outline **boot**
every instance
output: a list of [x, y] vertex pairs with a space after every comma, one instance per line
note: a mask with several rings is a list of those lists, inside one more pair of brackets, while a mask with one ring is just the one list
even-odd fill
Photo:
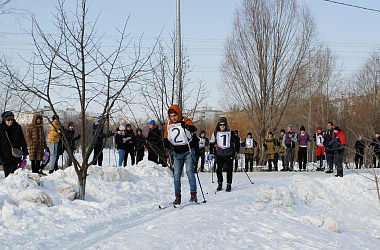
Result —
[[176, 194], [176, 198], [174, 202], [173, 201], [173, 205], [177, 205], [181, 204], [181, 194]]
[[55, 170], [49, 170], [49, 174], [52, 174], [54, 171]]
[[231, 190], [231, 183], [227, 183], [226, 192], [230, 192]]
[[191, 196], [190, 200], [188, 201], [191, 202], [197, 202], [197, 197], [196, 192], [190, 192]]
[[218, 182], [218, 184], [217, 191], [221, 191], [222, 189], [222, 182]]

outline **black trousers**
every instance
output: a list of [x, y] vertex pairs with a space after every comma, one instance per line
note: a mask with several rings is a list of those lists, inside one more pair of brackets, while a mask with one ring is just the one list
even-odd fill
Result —
[[248, 167], [251, 172], [253, 171], [253, 162], [254, 154], [245, 154], [245, 171], [248, 172]]
[[136, 164], [141, 161], [143, 160], [144, 154], [144, 148], [140, 149], [139, 148], [136, 152]]
[[373, 167], [376, 168], [376, 161], [378, 161], [377, 168], [380, 168], [380, 151], [378, 151], [374, 153], [373, 158]]
[[334, 152], [335, 164], [337, 168], [337, 175], [343, 177], [343, 161], [345, 150], [345, 148], [338, 150]]
[[3, 164], [3, 168], [5, 176], [6, 177], [10, 174], [17, 170], [18, 166], [18, 164], [16, 163], [13, 163], [9, 164]]
[[222, 173], [223, 165], [226, 164], [227, 179], [227, 183], [231, 184], [232, 182], [233, 163], [233, 159], [234, 159], [233, 155], [227, 156], [222, 156], [218, 155], [217, 158], [217, 168], [216, 173], [217, 171], [217, 176], [218, 182], [223, 182], [223, 177]]
[[103, 156], [103, 152], [101, 150], [101, 146], [95, 146], [94, 151], [93, 159], [100, 153], [99, 157], [98, 158], [94, 163], [94, 165], [102, 166]]
[[364, 159], [363, 155], [359, 153], [356, 153], [355, 155], [354, 162], [355, 160], [356, 169], [362, 168], [363, 163], [363, 159]]
[[306, 170], [307, 160], [307, 147], [299, 147], [298, 154], [299, 167], [300, 171], [302, 169]]
[[39, 172], [41, 165], [41, 161], [37, 161], [33, 160], [31, 162], [32, 173], [39, 173]]
[[127, 166], [127, 163], [128, 155], [132, 156], [131, 157], [131, 162], [133, 166], [135, 164], [135, 160], [134, 151], [127, 151], [125, 152], [124, 163], [124, 167]]

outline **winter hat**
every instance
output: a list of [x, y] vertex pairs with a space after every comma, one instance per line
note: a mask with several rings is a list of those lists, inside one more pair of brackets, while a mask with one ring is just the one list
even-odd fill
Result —
[[7, 111], [3, 113], [2, 116], [1, 115], [3, 121], [7, 120], [8, 119], [14, 119], [14, 115], [13, 112], [9, 111]]
[[128, 128], [126, 127], [131, 127], [131, 124], [127, 123], [125, 127]]
[[227, 132], [229, 129], [229, 128], [226, 117], [220, 117], [220, 119], [219, 117], [217, 121], [217, 125], [215, 129], [217, 131], [219, 131], [220, 130], [219, 125], [221, 123], [225, 123], [226, 125], [225, 129], [226, 129]]
[[285, 133], [285, 131], [286, 130], [282, 129], [279, 131]]
[[124, 131], [126, 128], [124, 126], [120, 125], [119, 128], [120, 131]]
[[293, 125], [289, 124], [286, 126], [289, 127], [293, 130]]
[[337, 126], [333, 129], [339, 132], [341, 131], [340, 127], [338, 126]]
[[154, 126], [155, 124], [155, 120], [151, 120], [149, 123], [149, 124]]
[[68, 127], [74, 126], [74, 123], [73, 122], [69, 122], [68, 125]]
[[363, 138], [363, 135], [359, 135], [360, 138]]
[[301, 126], [300, 131], [305, 131], [305, 127], [303, 126]]
[[168, 115], [173, 114], [177, 114], [177, 113], [174, 109], [170, 109], [168, 112]]
[[316, 129], [318, 130], [322, 130], [322, 127], [321, 126], [317, 126]]
[[52, 116], [52, 121], [56, 120], [55, 119], [59, 120], [59, 116], [55, 115]]

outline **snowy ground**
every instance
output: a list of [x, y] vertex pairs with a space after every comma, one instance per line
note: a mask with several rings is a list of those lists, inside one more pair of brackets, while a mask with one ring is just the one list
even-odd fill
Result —
[[[18, 170], [16, 174], [0, 181], [0, 249], [245, 249], [380, 249], [380, 206], [377, 199], [374, 182], [347, 170], [343, 178], [336, 178], [323, 172], [291, 173], [258, 172], [248, 173], [254, 184], [250, 183], [245, 173], [234, 173], [232, 193], [222, 191], [215, 194], [216, 183], [212, 183], [211, 173], [198, 173], [207, 202], [203, 204], [160, 210], [157, 206], [170, 204], [174, 199], [174, 190], [172, 178], [169, 170], [144, 160], [135, 166], [124, 168], [91, 166], [87, 180], [86, 201], [72, 200], [78, 188], [76, 175], [73, 168], [58, 171], [46, 177], [39, 178], [28, 170]], [[186, 175], [182, 180], [183, 204], [190, 198], [188, 181]], [[203, 202], [203, 198], [198, 186], [198, 199]], [[371, 177], [365, 170], [360, 170], [364, 174]], [[105, 166], [109, 162], [106, 157]]]

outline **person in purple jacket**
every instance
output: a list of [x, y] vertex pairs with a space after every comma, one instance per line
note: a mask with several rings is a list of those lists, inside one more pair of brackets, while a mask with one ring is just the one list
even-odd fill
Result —
[[310, 141], [310, 136], [306, 133], [305, 132], [305, 127], [301, 125], [300, 132], [297, 136], [297, 139], [299, 143], [298, 156], [299, 167], [299, 171], [303, 172], [302, 171], [302, 168], [305, 172], [307, 169], [306, 170], [307, 160], [307, 154], [308, 144], [311, 140]]
[[295, 147], [297, 140], [297, 134], [293, 131], [293, 127], [290, 123], [287, 127], [287, 131], [284, 136], [283, 139], [282, 143], [285, 148], [285, 155], [284, 168], [280, 171], [293, 171], [293, 167], [295, 152]]

